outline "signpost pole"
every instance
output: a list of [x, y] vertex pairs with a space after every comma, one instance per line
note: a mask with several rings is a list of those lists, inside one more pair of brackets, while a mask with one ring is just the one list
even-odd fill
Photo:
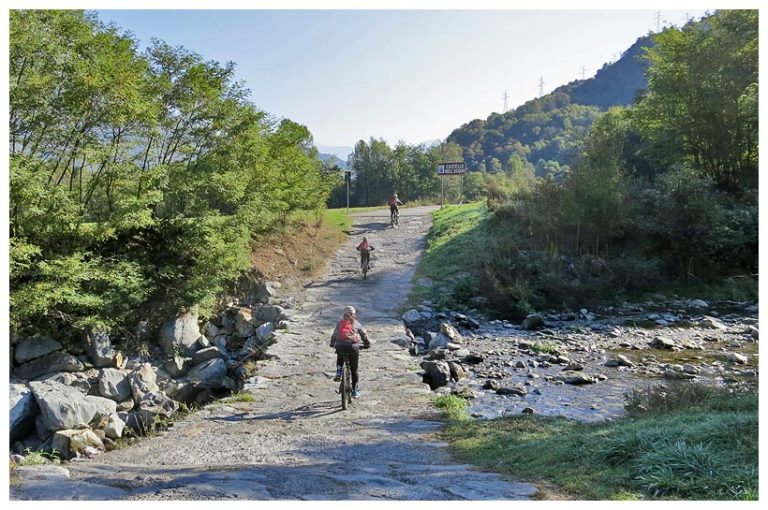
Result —
[[439, 164], [437, 168], [438, 175], [441, 177], [441, 200], [440, 205], [442, 210], [444, 202], [444, 178], [446, 174], [451, 175], [455, 175], [459, 174], [462, 177], [460, 185], [460, 202], [463, 201], [463, 175], [466, 171], [465, 163], [463, 162], [447, 162]]
[[346, 170], [345, 175], [346, 187], [346, 191], [347, 215], [349, 215], [350, 184], [351, 176], [350, 172]]

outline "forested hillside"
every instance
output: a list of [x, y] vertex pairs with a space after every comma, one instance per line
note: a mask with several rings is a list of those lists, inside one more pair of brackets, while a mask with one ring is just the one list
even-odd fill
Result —
[[234, 79], [234, 64], [209, 61], [191, 51], [156, 40], [141, 53], [135, 40], [83, 11], [10, 11], [10, 316], [12, 329], [25, 335], [55, 333], [59, 339], [76, 338], [86, 327], [97, 327], [129, 337], [141, 319], [151, 320], [193, 305], [210, 306], [222, 290], [249, 267], [252, 239], [283, 224], [293, 211], [324, 208], [334, 179], [319, 160], [308, 129], [287, 119], [277, 121], [253, 106], [245, 89]]
[[576, 81], [556, 89], [550, 94], [534, 99], [515, 109], [504, 113], [492, 113], [486, 120], [476, 119], [453, 131], [446, 141], [458, 144], [463, 150], [462, 155], [470, 170], [493, 172], [506, 171], [513, 172], [520, 164], [534, 167], [536, 175], [541, 177], [550, 174], [562, 176], [572, 164], [591, 124], [602, 111], [612, 106], [626, 106], [632, 103], [639, 91], [644, 90], [648, 82], [644, 74], [648, 64], [642, 57], [645, 48], [653, 45], [650, 37], [642, 37], [617, 61], [603, 66], [594, 78]]
[[648, 83], [646, 73], [649, 64], [645, 56], [646, 48], [652, 48], [654, 44], [652, 36], [645, 36], [640, 38], [614, 62], [605, 64], [592, 79], [578, 80], [557, 88], [554, 92], [561, 92], [567, 94], [573, 103], [578, 104], [599, 107], [604, 110], [614, 106], [627, 106], [633, 103], [637, 98], [638, 94], [646, 89]]

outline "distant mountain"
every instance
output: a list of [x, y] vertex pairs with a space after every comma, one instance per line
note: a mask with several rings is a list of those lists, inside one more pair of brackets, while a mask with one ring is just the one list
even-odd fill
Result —
[[486, 120], [476, 119], [455, 130], [446, 139], [463, 147], [463, 156], [469, 170], [482, 170], [491, 171], [510, 170], [522, 164], [533, 166], [537, 175], [542, 176], [548, 173], [558, 174], [568, 170], [593, 121], [603, 111], [612, 106], [628, 106], [633, 102], [638, 93], [647, 87], [646, 69], [648, 63], [640, 57], [644, 48], [653, 45], [651, 37], [647, 36], [638, 39], [622, 56], [618, 61], [604, 65], [593, 78], [575, 81], [557, 88], [551, 93], [527, 102], [515, 109], [502, 114], [492, 113]]
[[354, 152], [354, 147], [346, 146], [317, 146], [318, 152], [326, 154], [334, 155], [343, 161], [346, 161], [349, 155]]
[[330, 165], [335, 165], [342, 169], [346, 169], [347, 164], [345, 160], [340, 159], [339, 157], [334, 154], [323, 153], [319, 151], [318, 156], [321, 161], [326, 162]]
[[430, 139], [432, 140], [427, 140], [420, 143], [417, 145], [422, 145], [426, 147], [426, 148], [430, 148], [436, 146], [437, 146], [444, 142], [444, 140], [442, 139]]
[[612, 106], [624, 106], [632, 104], [638, 93], [647, 87], [647, 79], [645, 73], [649, 63], [641, 57], [644, 53], [644, 48], [654, 46], [649, 35], [638, 39], [629, 49], [624, 52], [619, 60], [614, 63], [606, 64], [596, 73], [595, 77], [585, 80], [578, 80], [557, 88], [554, 92], [563, 92], [569, 95], [571, 102], [576, 104], [596, 106], [606, 109]]

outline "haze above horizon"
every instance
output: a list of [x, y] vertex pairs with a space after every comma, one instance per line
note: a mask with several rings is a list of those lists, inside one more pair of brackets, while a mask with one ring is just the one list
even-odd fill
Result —
[[392, 145], [401, 140], [414, 144], [447, 137], [453, 130], [470, 121], [504, 110], [504, 93], [510, 110], [539, 95], [541, 79], [544, 94], [573, 80], [592, 77], [605, 63], [615, 60], [639, 38], [660, 26], [682, 25], [687, 18], [700, 18], [705, 11], [601, 10], [525, 10], [463, 11], [419, 10], [97, 10], [99, 19], [134, 34], [143, 50], [153, 37], [198, 53], [208, 60], [236, 63], [236, 75], [251, 92], [251, 101], [273, 117], [284, 117], [308, 126], [316, 146], [353, 146], [359, 139], [382, 138]]

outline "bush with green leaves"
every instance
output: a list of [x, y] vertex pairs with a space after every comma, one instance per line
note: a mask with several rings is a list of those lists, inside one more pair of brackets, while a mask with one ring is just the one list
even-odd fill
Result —
[[196, 304], [209, 310], [222, 290], [250, 267], [251, 242], [266, 232], [283, 228], [291, 212], [324, 208], [333, 180], [323, 168], [307, 128], [287, 119], [277, 121], [255, 107], [235, 75], [234, 64], [208, 61], [194, 52], [155, 40], [145, 52], [139, 52], [135, 38], [99, 21], [96, 14], [73, 10], [17, 10], [10, 13], [10, 316], [12, 330], [28, 327], [42, 332], [99, 325], [120, 336], [134, 330], [138, 321], [147, 318], [154, 322]]

